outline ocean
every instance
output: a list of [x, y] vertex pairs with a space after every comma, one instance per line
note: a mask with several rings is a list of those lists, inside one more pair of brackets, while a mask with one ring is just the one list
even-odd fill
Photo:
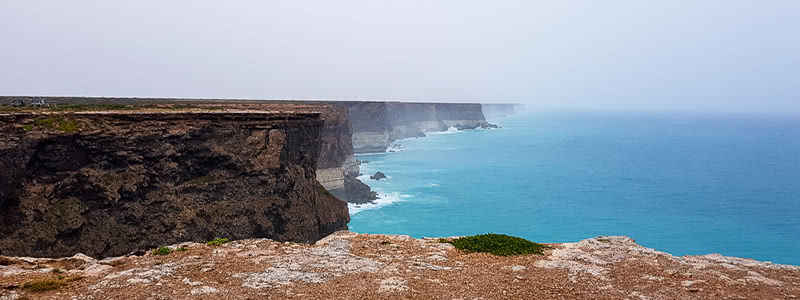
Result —
[[[539, 242], [570, 242], [601, 235], [623, 235], [633, 237], [639, 244], [676, 255], [715, 253], [800, 266], [800, 116], [783, 115], [707, 114], [680, 113], [538, 112], [490, 121], [499, 124], [502, 129], [451, 131], [431, 134], [426, 137], [397, 141], [393, 148], [399, 152], [360, 155], [363, 181], [381, 194], [376, 204], [350, 205], [351, 215], [350, 230], [363, 233], [406, 234], [416, 237], [434, 237], [488, 233], [506, 233]], [[368, 179], [378, 170], [389, 177], [382, 181]]]

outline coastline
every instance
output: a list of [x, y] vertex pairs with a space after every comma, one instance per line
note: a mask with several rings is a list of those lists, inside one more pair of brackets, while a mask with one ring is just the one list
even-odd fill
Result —
[[[370, 179], [370, 175], [378, 171], [385, 171], [374, 168], [370, 168], [370, 163], [364, 163], [362, 159], [362, 163], [359, 166], [361, 170], [361, 174], [356, 178], [366, 184], [374, 191], [378, 193], [378, 199], [365, 203], [348, 203], [348, 208], [351, 217], [363, 211], [378, 209], [399, 202], [403, 202], [413, 196], [397, 191], [391, 192], [387, 192], [378, 187], [374, 184], [375, 180]], [[355, 158], [382, 155], [388, 155], [394, 153], [403, 152], [406, 150], [401, 146], [399, 150], [393, 149], [394, 145], [402, 145], [401, 142], [416, 139], [425, 139], [437, 135], [455, 134], [464, 132], [468, 130], [497, 130], [503, 127], [494, 128], [455, 129], [455, 127], [451, 127], [446, 130], [425, 132], [425, 136], [419, 137], [407, 137], [393, 141], [387, 149], [383, 152], [361, 153], [356, 153]], [[392, 176], [387, 176], [386, 180], [390, 180]], [[490, 122], [490, 124], [496, 125], [496, 123]]]

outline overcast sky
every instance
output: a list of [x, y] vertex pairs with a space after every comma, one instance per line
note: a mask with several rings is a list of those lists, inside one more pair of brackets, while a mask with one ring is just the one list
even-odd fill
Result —
[[545, 1], [404, 0], [400, 1], [361, 0], [293, 1], [244, 0], [222, 1], [184, 0], [91, 1], [87, 0], [0, 0], [0, 95], [50, 95], [298, 99], [376, 99], [414, 101], [525, 102], [534, 107], [555, 108], [742, 111], [800, 111], [800, 1], [795, 0]]

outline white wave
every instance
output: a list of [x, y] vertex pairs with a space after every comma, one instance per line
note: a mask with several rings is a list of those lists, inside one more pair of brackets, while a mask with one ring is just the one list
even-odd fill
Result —
[[429, 183], [425, 186], [430, 187], [439, 187], [440, 185], [436, 183]]
[[429, 132], [428, 134], [432, 135], [451, 134], [463, 132], [454, 127], [450, 127], [445, 131], [441, 131]]
[[400, 144], [394, 143], [387, 147], [386, 153], [387, 152], [391, 153], [394, 152], [401, 152], [405, 150], [403, 146]]
[[370, 203], [360, 204], [348, 203], [349, 214], [352, 216], [362, 211], [376, 209], [398, 202], [404, 201], [412, 196], [403, 194], [397, 192], [387, 193], [378, 192], [378, 199]]

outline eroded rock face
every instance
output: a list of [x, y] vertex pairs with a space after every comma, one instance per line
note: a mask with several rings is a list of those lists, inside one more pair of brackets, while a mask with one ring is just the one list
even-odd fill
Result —
[[0, 116], [0, 223], [0, 255], [60, 257], [83, 253], [95, 257], [118, 256], [137, 250], [186, 241], [204, 242], [219, 236], [236, 239], [260, 237], [281, 241], [313, 242], [334, 231], [345, 228], [349, 219], [346, 204], [327, 193], [314, 177], [320, 152], [320, 132], [324, 123], [316, 113], [219, 112], [213, 113], [145, 113], [16, 114]]

